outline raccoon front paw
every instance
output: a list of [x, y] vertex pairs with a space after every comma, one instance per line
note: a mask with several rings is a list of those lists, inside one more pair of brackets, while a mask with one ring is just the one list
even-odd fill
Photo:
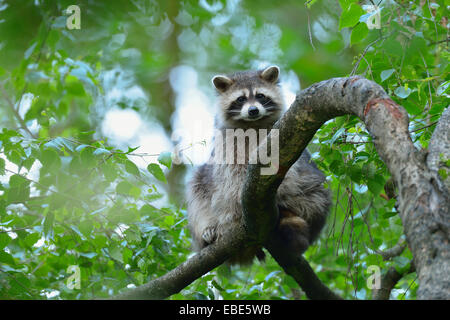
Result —
[[202, 234], [202, 239], [204, 242], [205, 246], [210, 244], [214, 242], [216, 238], [216, 231], [215, 227], [209, 227], [205, 229]]

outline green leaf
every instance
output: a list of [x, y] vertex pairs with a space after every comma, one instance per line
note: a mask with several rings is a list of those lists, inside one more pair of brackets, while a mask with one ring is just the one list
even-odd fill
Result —
[[104, 176], [106, 180], [111, 182], [115, 180], [117, 178], [118, 174], [118, 168], [112, 164], [106, 163], [104, 164], [103, 164], [101, 168]]
[[42, 236], [38, 233], [30, 233], [32, 234], [28, 234], [24, 240], [24, 241], [28, 246], [32, 247], [41, 237]]
[[129, 190], [129, 194], [134, 198], [137, 199], [139, 198], [141, 193], [141, 189], [138, 187], [134, 186]]
[[93, 225], [91, 220], [83, 220], [79, 225], [79, 229], [82, 234], [87, 237], [89, 237], [90, 236], [93, 229]]
[[353, 27], [356, 23], [358, 23], [361, 16], [361, 15], [365, 14], [365, 12], [358, 4], [354, 3], [352, 3], [347, 10], [343, 11], [339, 21], [339, 31], [343, 28], [349, 27]]
[[404, 99], [408, 97], [411, 93], [413, 91], [409, 88], [405, 88], [404, 86], [400, 86], [396, 88], [394, 92], [398, 97]]
[[375, 174], [375, 176], [367, 181], [367, 186], [370, 191], [375, 195], [379, 195], [384, 186], [385, 182], [383, 177], [379, 175]]
[[400, 42], [393, 37], [389, 37], [383, 44], [383, 48], [386, 52], [387, 53], [396, 56], [401, 56], [403, 51], [403, 48]]
[[51, 149], [47, 149], [43, 150], [39, 159], [43, 166], [41, 170], [45, 172], [54, 172], [58, 170], [61, 166], [61, 162], [60, 158], [58, 154], [55, 150]]
[[11, 203], [21, 202], [25, 201], [29, 198], [30, 192], [30, 181], [29, 181], [20, 175], [15, 174], [11, 176], [9, 182], [10, 188], [8, 191], [8, 201]]
[[167, 183], [167, 181], [163, 172], [159, 165], [154, 163], [152, 163], [148, 165], [147, 170], [157, 179], [165, 183]]
[[119, 246], [117, 246], [109, 250], [109, 253], [111, 257], [112, 258], [122, 263], [123, 263], [123, 257], [121, 249]]
[[336, 133], [335, 133], [330, 141], [330, 145], [333, 145], [336, 140], [344, 133], [345, 133], [345, 128], [341, 128], [337, 130]]
[[3, 263], [11, 265], [15, 265], [14, 259], [11, 254], [8, 253], [3, 251], [0, 251], [0, 262]]
[[64, 148], [71, 151], [72, 153], [74, 150], [74, 143], [71, 141], [60, 137], [56, 137], [58, 138], [53, 139], [45, 144], [43, 145], [48, 148], [52, 148], [59, 151], [60, 150], [63, 148]]
[[43, 224], [43, 232], [47, 239], [52, 239], [54, 234], [53, 228], [54, 220], [55, 217], [53, 211], [48, 211], [44, 219]]
[[127, 181], [120, 181], [116, 187], [116, 192], [121, 194], [125, 194], [128, 195], [130, 190], [134, 187], [132, 184]]
[[126, 153], [127, 154], [129, 154], [133, 152], [139, 148], [139, 146], [137, 147], [133, 147], [135, 148], [129, 147], [128, 148], [128, 149]]
[[4, 175], [5, 173], [5, 160], [2, 158], [0, 158], [0, 175]]
[[98, 254], [94, 252], [85, 253], [79, 252], [79, 255], [86, 258], [91, 259], [97, 256]]
[[77, 152], [81, 152], [84, 148], [89, 147], [91, 146], [84, 144], [82, 144], [78, 146], [75, 148], [76, 153]]
[[280, 270], [276, 270], [274, 271], [273, 271], [266, 276], [264, 280], [266, 282], [268, 281], [275, 276], [281, 272]]
[[390, 69], [382, 71], [380, 75], [381, 79], [381, 82], [385, 81], [387, 79], [394, 73], [395, 69]]
[[148, 264], [145, 259], [141, 258], [141, 260], [140, 258], [137, 264], [140, 269], [144, 272], [146, 271]]
[[351, 34], [351, 43], [352, 45], [357, 43], [363, 40], [368, 34], [369, 30], [366, 24], [364, 23], [360, 23], [354, 27]]
[[9, 154], [7, 158], [8, 158], [8, 160], [19, 166], [20, 166], [23, 160], [23, 158], [20, 152], [18, 151], [23, 151], [19, 148], [17, 149], [13, 149]]
[[125, 169], [127, 172], [137, 176], [140, 176], [140, 173], [138, 168], [132, 161], [128, 160], [126, 160], [125, 163]]
[[450, 80], [445, 82], [444, 82], [439, 85], [436, 91], [436, 95], [440, 96], [444, 94], [449, 90], [450, 86]]
[[7, 246], [11, 240], [11, 239], [7, 233], [2, 233], [4, 232], [0, 233], [0, 250], [1, 250]]
[[157, 159], [159, 163], [163, 164], [165, 166], [169, 169], [171, 168], [172, 160], [172, 153], [170, 152], [162, 152]]
[[126, 230], [125, 234], [127, 241], [133, 243], [137, 243], [141, 241], [141, 238], [139, 230], [131, 228], [130, 228]]
[[93, 151], [93, 155], [99, 156], [97, 155], [102, 155], [106, 154], [109, 155], [112, 153], [108, 150], [103, 148], [96, 148], [94, 152]]
[[65, 80], [67, 91], [71, 94], [77, 96], [81, 96], [85, 95], [85, 91], [83, 85], [79, 80], [78, 78], [70, 74], [66, 76]]
[[132, 257], [133, 256], [133, 252], [129, 249], [126, 247], [124, 248], [123, 249], [122, 254], [122, 258], [124, 263], [129, 263], [129, 261]]
[[47, 37], [47, 43], [54, 51], [55, 47], [55, 46], [59, 39], [59, 31], [55, 29], [51, 29]]
[[24, 56], [25, 59], [29, 59], [30, 55], [31, 56], [35, 49], [38, 43], [36, 42], [35, 42], [25, 51]]
[[347, 10], [351, 4], [357, 1], [358, 0], [339, 0], [339, 3], [343, 11]]

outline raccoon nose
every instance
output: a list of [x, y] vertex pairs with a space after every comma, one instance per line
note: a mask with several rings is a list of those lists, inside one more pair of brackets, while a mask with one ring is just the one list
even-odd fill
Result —
[[259, 112], [259, 109], [255, 106], [250, 106], [248, 110], [248, 113], [250, 117], [254, 117], [258, 116]]

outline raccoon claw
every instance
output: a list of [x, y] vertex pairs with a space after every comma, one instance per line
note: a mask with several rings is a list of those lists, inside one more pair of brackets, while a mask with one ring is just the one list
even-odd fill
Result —
[[216, 234], [215, 229], [214, 227], [211, 227], [207, 228], [203, 231], [202, 236], [203, 241], [207, 244], [209, 244], [213, 243], [216, 238]]

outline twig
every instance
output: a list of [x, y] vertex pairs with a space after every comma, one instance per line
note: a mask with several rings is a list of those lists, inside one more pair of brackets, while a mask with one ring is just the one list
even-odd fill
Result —
[[397, 244], [393, 247], [389, 249], [383, 250], [373, 250], [377, 253], [381, 255], [384, 261], [386, 261], [398, 256], [401, 255], [407, 246], [406, 241], [404, 238], [400, 238]]
[[412, 130], [409, 132], [411, 133], [422, 130], [437, 124], [439, 122], [437, 121], [436, 121], [432, 123], [423, 127]]
[[308, 34], [310, 43], [314, 51], [316, 50], [315, 46], [314, 46], [312, 38], [310, 22], [309, 9], [306, 10], [307, 15], [308, 29]]
[[[428, 86], [429, 93], [430, 99], [430, 101], [428, 105], [428, 109], [431, 109], [433, 102], [432, 98], [431, 87], [430, 82], [427, 82]], [[428, 79], [429, 77], [430, 79], [430, 73], [429, 73], [427, 64], [425, 60], [425, 59], [419, 49], [419, 53], [421, 57], [424, 64]]]
[[429, 43], [429, 45], [434, 45], [446, 42], [448, 43], [450, 41], [450, 37], [446, 37], [448, 38], [441, 40]]
[[372, 42], [365, 48], [357, 62], [352, 70], [350, 74], [350, 76], [354, 76], [359, 65], [362, 59], [370, 48], [371, 47], [379, 41], [388, 37], [390, 34], [389, 35], [382, 37], [384, 36], [381, 36]]

